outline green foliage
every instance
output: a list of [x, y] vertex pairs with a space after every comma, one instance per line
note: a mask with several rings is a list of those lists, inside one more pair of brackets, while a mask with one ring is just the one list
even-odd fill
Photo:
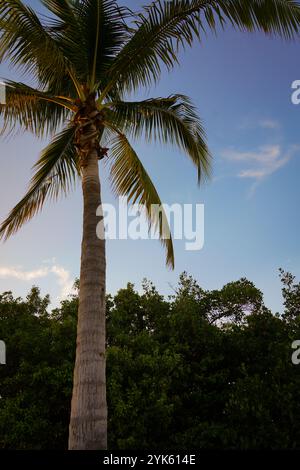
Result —
[[[145, 215], [157, 230], [167, 253], [167, 265], [174, 266], [172, 239], [167, 236], [169, 228], [163, 215], [159, 219], [150, 215], [149, 206], [160, 201], [152, 182], [127, 137], [145, 135], [148, 140], [159, 140], [166, 144], [174, 144], [188, 155], [197, 169], [198, 178], [209, 175], [211, 156], [207, 146], [205, 133], [197, 113], [187, 96], [178, 95], [139, 102], [128, 102], [128, 95], [144, 86], [148, 87], [158, 81], [164, 68], [171, 69], [178, 63], [180, 50], [193, 44], [195, 39], [201, 40], [203, 34], [209, 30], [216, 32], [228, 24], [240, 30], [252, 31], [259, 30], [269, 34], [277, 34], [287, 38], [295, 37], [299, 33], [300, 17], [300, 4], [291, 0], [218, 0], [214, 1], [190, 0], [154, 1], [137, 12], [119, 6], [115, 0], [41, 0], [49, 14], [40, 15], [20, 0], [0, 1], [0, 61], [5, 60], [25, 73], [36, 87], [7, 80], [6, 104], [0, 104], [0, 116], [3, 123], [3, 132], [13, 132], [19, 129], [32, 132], [35, 136], [56, 135], [34, 167], [35, 173], [29, 191], [0, 226], [0, 238], [10, 236], [39, 211], [47, 199], [69, 190], [80, 175], [77, 150], [80, 154], [77, 138], [83, 128], [77, 129], [78, 120], [85, 124], [97, 123], [96, 130], [88, 135], [100, 157], [104, 136], [108, 138], [108, 159], [111, 163], [113, 187], [118, 193], [127, 195], [130, 201], [140, 199], [146, 206]], [[92, 102], [94, 115], [89, 111]], [[161, 228], [162, 222], [166, 230]]]
[[[110, 178], [113, 190], [117, 196], [127, 196], [129, 202], [141, 205], [144, 209], [149, 221], [149, 229], [151, 225], [158, 230], [159, 235], [163, 244], [166, 248], [166, 263], [174, 269], [174, 253], [171, 233], [166, 215], [162, 203], [155, 187], [138, 156], [124, 134], [119, 133], [112, 143], [111, 154], [111, 159]], [[157, 210], [153, 209], [157, 206]]]
[[[139, 102], [117, 102], [109, 103], [106, 107], [113, 111], [109, 115], [110, 121], [119, 127], [126, 133], [136, 138], [144, 137], [147, 141], [156, 140], [164, 143], [175, 144], [188, 155], [197, 169], [199, 183], [201, 178], [209, 173], [209, 152], [206, 145], [206, 135], [195, 108], [188, 97], [181, 95], [173, 95], [166, 98], [160, 98], [150, 99]], [[132, 122], [139, 122], [139, 126], [132, 126]]]
[[11, 293], [7, 292], [0, 296], [0, 337], [5, 341], [7, 350], [7, 364], [0, 369], [1, 382], [0, 389], [0, 448], [36, 449], [47, 448], [61, 448], [67, 440], [70, 399], [72, 388], [72, 376], [75, 352], [76, 323], [77, 311], [77, 299], [62, 303], [61, 309], [54, 311], [49, 316], [47, 309], [49, 302], [48, 298], [41, 298], [38, 288], [33, 288], [25, 301], [14, 299]]
[[[274, 315], [264, 306], [262, 294], [252, 283], [245, 279], [230, 283], [219, 290], [207, 291], [201, 288], [194, 279], [183, 273], [173, 295], [168, 300], [161, 296], [151, 282], [144, 280], [142, 293], [138, 293], [130, 283], [114, 296], [107, 296], [107, 379], [108, 383], [110, 448], [125, 449], [193, 449], [197, 448], [248, 449], [270, 448], [275, 449], [300, 448], [300, 432], [297, 425], [300, 417], [300, 367], [291, 363], [291, 342], [300, 338], [299, 310], [299, 286], [291, 274], [281, 272], [285, 302], [285, 310], [282, 316]], [[41, 298], [38, 288], [33, 288], [24, 301], [8, 292], [0, 295], [0, 337], [7, 343], [7, 366], [0, 366], [0, 448], [19, 449], [66, 448], [73, 365], [78, 301], [76, 296], [63, 302], [60, 307], [48, 313], [49, 297]]]
[[42, 207], [46, 198], [56, 199], [62, 194], [66, 195], [75, 182], [76, 178], [79, 174], [78, 158], [73, 145], [73, 140], [75, 132], [75, 126], [70, 126], [57, 135], [49, 145], [43, 150], [39, 159], [34, 166], [36, 172], [31, 181], [28, 191], [21, 201], [16, 205], [1, 225], [0, 234], [6, 239], [21, 227], [25, 223], [33, 217]]
[[147, 86], [152, 84], [160, 78], [163, 65], [170, 71], [178, 62], [178, 51], [182, 48], [193, 45], [195, 38], [201, 40], [202, 36], [209, 30], [217, 31], [218, 26], [224, 27], [227, 23], [242, 31], [251, 31], [260, 30], [265, 32], [278, 34], [288, 38], [296, 35], [299, 30], [299, 5], [291, 0], [220, 0], [214, 1], [192, 0], [174, 0], [170, 1], [156, 0], [146, 7], [138, 14], [130, 39], [112, 64], [109, 76], [110, 80], [104, 92], [108, 92], [115, 85], [122, 91], [135, 90], [142, 86]]
[[280, 268], [280, 274], [281, 280], [283, 284], [283, 290], [282, 290], [284, 302], [285, 310], [283, 316], [288, 322], [294, 323], [296, 328], [299, 326], [300, 320], [300, 283], [295, 283], [295, 277], [291, 273], [285, 272]]

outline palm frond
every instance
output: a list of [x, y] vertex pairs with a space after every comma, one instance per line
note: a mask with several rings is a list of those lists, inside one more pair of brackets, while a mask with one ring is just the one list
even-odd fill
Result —
[[10, 63], [16, 66], [20, 66], [27, 72], [38, 78], [43, 85], [47, 84], [50, 79], [54, 76], [61, 76], [66, 70], [66, 61], [58, 43], [50, 34], [46, 27], [40, 20], [31, 7], [25, 5], [21, 0], [6, 0], [0, 2], [0, 60], [8, 59]]
[[162, 64], [170, 70], [176, 64], [180, 47], [191, 46], [195, 38], [200, 39], [201, 33], [210, 30], [216, 31], [228, 23], [240, 30], [252, 31], [260, 30], [266, 33], [278, 34], [286, 38], [291, 38], [299, 33], [300, 17], [300, 8], [299, 3], [293, 0], [176, 0], [170, 1], [156, 0], [146, 7], [143, 12], [139, 14], [135, 22], [135, 26], [130, 39], [115, 60], [109, 72], [108, 84], [103, 92], [102, 97], [111, 89], [115, 87], [129, 91], [137, 90], [140, 86], [149, 86], [158, 80], [161, 74]]
[[14, 207], [0, 227], [0, 238], [6, 239], [18, 230], [38, 212], [42, 209], [44, 203], [47, 198], [55, 199], [62, 193], [67, 194], [69, 190], [73, 187], [76, 177], [79, 173], [79, 169], [77, 156], [74, 145], [74, 138], [76, 127], [72, 126], [65, 129], [53, 139], [53, 141], [43, 150], [39, 159], [34, 167], [35, 173], [30, 183], [28, 191], [21, 201]]
[[80, 20], [81, 28], [81, 40], [87, 55], [87, 61], [88, 71], [87, 76], [91, 86], [95, 91], [99, 86], [103, 86], [103, 81], [105, 81], [107, 70], [111, 62], [120, 51], [126, 40], [128, 35], [125, 19], [128, 14], [128, 10], [118, 6], [117, 2], [113, 0], [84, 0], [79, 3], [76, 9], [77, 15]]
[[111, 161], [110, 170], [110, 179], [114, 193], [118, 196], [126, 196], [129, 202], [143, 206], [149, 223], [149, 227], [151, 226], [157, 230], [162, 243], [166, 249], [166, 262], [169, 267], [174, 268], [174, 253], [172, 239], [168, 222], [165, 212], [158, 194], [149, 176], [137, 155], [125, 135], [119, 132], [115, 128], [116, 136], [112, 141], [110, 147], [110, 157]]
[[62, 97], [57, 97], [45, 92], [40, 91], [21, 83], [7, 80], [4, 84], [6, 91], [6, 100], [5, 104], [0, 105], [0, 117], [3, 121], [3, 126], [0, 135], [15, 128], [31, 132], [40, 138], [57, 131], [62, 124], [70, 115], [75, 109], [70, 101]]
[[166, 98], [162, 98], [150, 99], [139, 102], [118, 102], [107, 105], [108, 111], [106, 115], [106, 120], [124, 131], [127, 135], [131, 135], [135, 138], [144, 137], [148, 140], [157, 140], [163, 143], [176, 145], [188, 155], [197, 169], [199, 183], [201, 177], [209, 175], [211, 156], [206, 143], [206, 137], [204, 129], [195, 108], [191, 103], [188, 97], [181, 95], [172, 95]]
[[[88, 63], [88, 51], [83, 32], [84, 27], [81, 16], [78, 14], [79, 6], [81, 11], [82, 7], [81, 2], [71, 2], [67, 0], [42, 0], [42, 2], [51, 13], [51, 20], [47, 21], [46, 29], [54, 40], [58, 43], [67, 65], [67, 77], [72, 79], [75, 84], [76, 90], [78, 95], [83, 97], [81, 90], [80, 83], [86, 83], [89, 74]], [[54, 88], [57, 92], [60, 83], [56, 82]], [[52, 89], [54, 84], [52, 79]]]

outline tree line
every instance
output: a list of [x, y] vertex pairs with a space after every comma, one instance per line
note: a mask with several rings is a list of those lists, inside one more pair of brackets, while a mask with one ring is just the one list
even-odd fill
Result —
[[[183, 272], [173, 294], [167, 298], [161, 295], [152, 283], [145, 280], [140, 293], [129, 283], [114, 296], [108, 295], [106, 304], [107, 334], [107, 367], [109, 448], [120, 449], [257, 449], [268, 448], [275, 449], [300, 448], [300, 366], [292, 363], [292, 342], [300, 338], [300, 285], [291, 274], [281, 271], [282, 289], [284, 309], [282, 314], [272, 313], [264, 304], [262, 292], [245, 278], [229, 283], [219, 290], [205, 290], [190, 276]], [[0, 337], [7, 345], [7, 364], [0, 367], [0, 449], [67, 449], [68, 428], [72, 387], [78, 303], [78, 296], [74, 295], [63, 301], [59, 308], [49, 310], [50, 296], [43, 297], [37, 287], [33, 287], [25, 299], [17, 298], [9, 291], [0, 295]]]

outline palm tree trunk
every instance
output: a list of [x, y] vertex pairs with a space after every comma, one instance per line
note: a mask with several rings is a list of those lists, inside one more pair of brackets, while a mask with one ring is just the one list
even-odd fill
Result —
[[105, 336], [105, 275], [106, 271], [105, 248], [105, 241], [98, 238], [96, 234], [96, 228], [99, 221], [96, 216], [96, 211], [101, 203], [101, 193], [97, 152], [92, 150], [87, 159], [87, 163], [82, 170], [82, 187], [84, 204], [80, 283], [79, 306], [77, 334], [76, 362], [75, 363], [70, 425], [69, 430], [69, 450], [102, 450], [107, 448], [107, 422]]

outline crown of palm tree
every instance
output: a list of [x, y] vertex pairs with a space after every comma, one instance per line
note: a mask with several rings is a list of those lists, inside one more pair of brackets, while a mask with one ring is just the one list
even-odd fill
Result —
[[[0, 60], [8, 59], [11, 63], [30, 75], [36, 87], [12, 81], [6, 81], [6, 104], [0, 107], [0, 115], [3, 121], [3, 132], [8, 132], [17, 126], [40, 137], [55, 134], [51, 142], [43, 151], [34, 167], [35, 172], [26, 195], [10, 213], [0, 228], [0, 236], [7, 238], [40, 210], [47, 198], [55, 198], [71, 189], [80, 175], [82, 163], [76, 150], [78, 136], [89, 119], [98, 120], [99, 158], [103, 157], [109, 148], [108, 158], [112, 187], [117, 195], [127, 196], [130, 202], [144, 204], [150, 222], [156, 226], [167, 249], [167, 264], [174, 266], [172, 241], [163, 211], [156, 215], [151, 210], [151, 204], [161, 204], [157, 191], [131, 144], [129, 139], [144, 138], [178, 146], [190, 158], [197, 169], [198, 180], [209, 173], [210, 157], [203, 127], [195, 109], [187, 96], [180, 95], [130, 102], [125, 100], [127, 96], [144, 86], [149, 86], [158, 81], [164, 68], [171, 69], [176, 63], [180, 48], [192, 44], [195, 38], [200, 39], [207, 30], [217, 30], [227, 22], [240, 30], [260, 30], [290, 38], [298, 34], [300, 19], [299, 3], [289, 0], [193, 0], [155, 1], [138, 13], [120, 7], [114, 0], [40, 0], [49, 12], [49, 16], [39, 16], [20, 0], [6, 0], [0, 3]], [[97, 103], [94, 112], [82, 114], [91, 98]], [[102, 147], [104, 141], [108, 148]]]

